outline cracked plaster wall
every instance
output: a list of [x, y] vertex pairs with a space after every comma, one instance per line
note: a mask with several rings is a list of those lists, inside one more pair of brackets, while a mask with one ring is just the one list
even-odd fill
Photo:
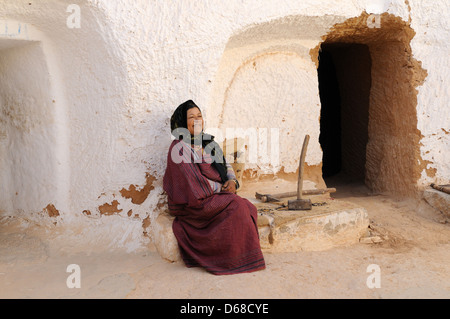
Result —
[[[343, 1], [331, 0], [294, 2], [290, 1], [175, 1], [171, 2], [74, 0], [81, 7], [81, 29], [69, 29], [66, 25], [68, 2], [56, 0], [42, 1], [5, 0], [0, 5], [0, 30], [9, 30], [0, 34], [0, 46], [8, 46], [7, 42], [15, 41], [11, 48], [0, 51], [3, 61], [13, 49], [25, 53], [36, 62], [27, 69], [28, 79], [20, 80], [17, 73], [1, 80], [2, 93], [7, 82], [37, 81], [43, 87], [30, 112], [39, 107], [54, 123], [45, 123], [43, 129], [50, 132], [49, 138], [36, 144], [40, 137], [35, 136], [25, 145], [5, 151], [5, 138], [0, 140], [2, 166], [13, 157], [25, 155], [32, 145], [41, 145], [35, 151], [40, 159], [53, 158], [42, 165], [23, 163], [21, 168], [1, 172], [2, 189], [8, 189], [9, 199], [14, 195], [10, 187], [20, 174], [45, 185], [30, 184], [24, 199], [26, 210], [19, 214], [12, 204], [2, 206], [2, 216], [19, 215], [43, 224], [48, 217], [59, 226], [75, 228], [73, 235], [77, 240], [104, 242], [110, 247], [122, 247], [133, 250], [145, 245], [154, 234], [158, 233], [156, 218], [162, 205], [161, 186], [169, 142], [169, 117], [176, 106], [187, 99], [194, 99], [204, 110], [208, 127], [242, 126], [250, 125], [247, 117], [242, 116], [233, 120], [233, 116], [239, 115], [240, 83], [250, 90], [271, 86], [270, 72], [280, 72], [284, 82], [292, 82], [292, 86], [276, 86], [273, 95], [265, 92], [270, 103], [264, 106], [252, 90], [244, 104], [254, 109], [255, 122], [262, 127], [273, 127], [269, 114], [271, 106], [291, 92], [283, 93], [282, 89], [293, 90], [297, 108], [284, 122], [281, 112], [273, 118], [282, 125], [280, 132], [284, 134], [300, 121], [295, 118], [301, 115], [308, 120], [298, 130], [280, 138], [287, 144], [280, 147], [281, 157], [280, 166], [262, 168], [274, 173], [283, 166], [285, 172], [295, 173], [297, 156], [291, 159], [284, 150], [298, 149], [304, 132], [309, 131], [313, 137], [307, 158], [307, 165], [320, 167], [321, 151], [317, 141], [320, 114], [315, 61], [310, 53], [334, 25], [361, 14], [367, 7], [366, 1]], [[417, 128], [421, 131], [420, 156], [427, 166], [422, 169], [418, 184], [449, 182], [449, 110], [447, 103], [450, 93], [446, 82], [450, 68], [448, 60], [449, 16], [445, 0], [431, 2], [394, 0], [385, 2], [384, 10], [408, 22], [416, 33], [411, 42], [412, 54], [429, 73], [423, 84], [417, 88]], [[249, 82], [253, 66], [250, 61], [256, 62], [258, 77], [262, 82]], [[45, 207], [52, 203], [60, 215], [45, 217]], [[16, 41], [39, 41], [37, 48], [30, 43], [19, 49]], [[287, 99], [278, 106], [285, 113], [293, 103]], [[18, 55], [3, 64], [11, 69]], [[12, 32], [19, 23], [22, 27], [22, 33]], [[27, 97], [21, 93], [13, 93], [17, 100]], [[38, 114], [30, 113], [31, 118], [38, 120]], [[37, 166], [34, 172], [29, 172], [31, 165]], [[139, 199], [132, 201], [135, 191]], [[102, 206], [109, 214], [101, 214]]]

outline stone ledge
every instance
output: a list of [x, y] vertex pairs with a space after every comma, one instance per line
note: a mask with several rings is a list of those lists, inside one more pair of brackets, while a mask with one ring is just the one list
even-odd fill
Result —
[[423, 194], [423, 197], [426, 202], [435, 209], [439, 211], [448, 218], [450, 218], [450, 195], [438, 190], [432, 189], [426, 189]]
[[[320, 251], [339, 246], [355, 244], [366, 234], [369, 224], [368, 214], [365, 209], [344, 201], [329, 199], [321, 202], [322, 206], [314, 207], [309, 211], [290, 211], [279, 205], [271, 203], [255, 203], [258, 210], [258, 225], [262, 252], [286, 252], [309, 251]], [[159, 254], [165, 259], [173, 262], [181, 260], [176, 240], [171, 227], [174, 218], [167, 213], [162, 213], [156, 219], [153, 228], [156, 233], [153, 241]]]
[[152, 223], [152, 232], [151, 236], [152, 242], [156, 248], [161, 257], [169, 261], [173, 262], [181, 260], [181, 256], [179, 250], [177, 241], [172, 229], [172, 224], [174, 217], [169, 214], [168, 211], [163, 211]]
[[343, 245], [349, 245], [357, 243], [366, 233], [369, 223], [368, 215], [365, 209], [343, 201], [329, 199], [320, 203], [324, 206], [316, 207], [309, 211], [292, 211], [281, 209], [267, 207], [269, 204], [256, 204], [259, 211], [259, 225], [261, 246], [263, 251], [272, 252], [320, 251]]

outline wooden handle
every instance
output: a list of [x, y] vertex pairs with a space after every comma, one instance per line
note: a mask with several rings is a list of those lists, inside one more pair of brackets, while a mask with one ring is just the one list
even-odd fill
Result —
[[448, 185], [437, 185], [433, 183], [430, 186], [435, 189], [446, 193], [449, 194], [450, 194], [450, 186]]
[[307, 146], [309, 141], [310, 136], [306, 135], [304, 139], [304, 140], [300, 156], [299, 167], [299, 172], [297, 190], [297, 199], [302, 199], [303, 177], [304, 163], [306, 155]]
[[[271, 199], [278, 199], [297, 196], [297, 191], [292, 191], [294, 192], [290, 192], [271, 194], [261, 194], [257, 192], [255, 193], [255, 197], [263, 202], [265, 202], [274, 201]], [[318, 195], [328, 193], [332, 193], [336, 192], [336, 188], [325, 188], [323, 189], [318, 189], [302, 190], [302, 195]]]

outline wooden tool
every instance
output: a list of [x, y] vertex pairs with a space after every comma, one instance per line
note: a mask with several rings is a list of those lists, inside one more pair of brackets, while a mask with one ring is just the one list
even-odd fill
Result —
[[300, 156], [299, 167], [297, 191], [297, 199], [288, 201], [288, 210], [311, 210], [312, 204], [310, 199], [303, 199], [302, 197], [303, 179], [303, 175], [304, 165], [307, 147], [309, 140], [309, 135], [306, 135], [303, 144]]
[[450, 194], [450, 185], [437, 185], [433, 183], [430, 186], [435, 189], [446, 193], [449, 194]]
[[[297, 191], [293, 192], [289, 192], [273, 194], [262, 194], [257, 192], [255, 193], [255, 197], [263, 202], [279, 201], [283, 198], [292, 197], [297, 196]], [[332, 193], [336, 192], [336, 188], [325, 188], [323, 189], [318, 189], [302, 190], [302, 195], [318, 195], [328, 193]]]

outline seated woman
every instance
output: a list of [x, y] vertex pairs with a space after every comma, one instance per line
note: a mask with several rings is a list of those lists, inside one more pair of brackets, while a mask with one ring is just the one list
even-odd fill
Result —
[[168, 205], [170, 213], [176, 217], [173, 222], [173, 231], [178, 242], [181, 255], [187, 267], [201, 267], [216, 275], [232, 274], [256, 271], [265, 268], [265, 262], [260, 246], [257, 224], [257, 208], [247, 200], [235, 194], [239, 186], [232, 168], [230, 164], [226, 162], [219, 145], [214, 141], [214, 137], [203, 132], [203, 121], [201, 111], [193, 101], [189, 100], [180, 105], [171, 116], [171, 129], [175, 139], [170, 146], [167, 159], [167, 166], [163, 181], [163, 187], [168, 196]]

